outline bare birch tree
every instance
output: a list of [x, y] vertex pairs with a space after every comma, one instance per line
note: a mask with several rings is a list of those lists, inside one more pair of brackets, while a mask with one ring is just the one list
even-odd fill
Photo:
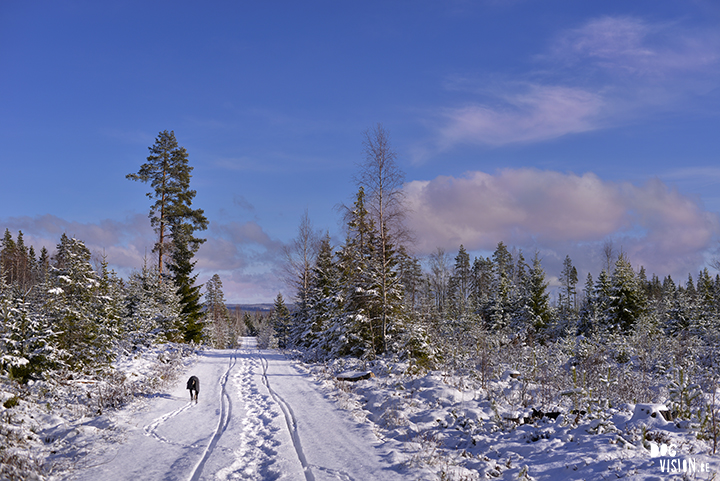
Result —
[[318, 249], [320, 236], [318, 231], [314, 230], [306, 208], [299, 225], [297, 237], [291, 241], [289, 245], [284, 246], [286, 282], [295, 289], [298, 306], [301, 310], [305, 308], [310, 285], [311, 277]]
[[390, 287], [390, 267], [394, 261], [391, 250], [392, 246], [399, 247], [410, 238], [404, 224], [404, 219], [407, 211], [404, 202], [404, 193], [403, 189], [404, 173], [396, 164], [397, 154], [390, 145], [389, 133], [380, 123], [364, 132], [363, 151], [365, 159], [360, 165], [360, 170], [355, 182], [366, 190], [367, 198], [367, 209], [378, 231], [380, 251], [380, 276], [382, 303], [382, 333], [383, 345], [386, 342], [388, 318], [388, 294]]

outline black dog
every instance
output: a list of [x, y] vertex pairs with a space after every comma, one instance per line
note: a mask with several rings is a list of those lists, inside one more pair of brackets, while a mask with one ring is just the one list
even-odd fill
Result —
[[187, 388], [190, 392], [191, 401], [195, 401], [197, 403], [198, 396], [199, 390], [199, 379], [195, 376], [191, 376], [187, 383]]

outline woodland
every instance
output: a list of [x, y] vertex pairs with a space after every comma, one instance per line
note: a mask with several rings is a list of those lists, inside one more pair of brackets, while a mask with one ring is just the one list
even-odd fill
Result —
[[[564, 259], [559, 286], [551, 290], [539, 251], [527, 255], [499, 241], [491, 256], [472, 258], [462, 245], [452, 255], [441, 248], [423, 259], [411, 255], [413, 234], [404, 227], [403, 180], [387, 132], [380, 124], [364, 133], [365, 158], [356, 176], [357, 190], [350, 205], [343, 206], [345, 241], [335, 246], [329, 234], [314, 229], [307, 213], [301, 219], [297, 236], [285, 248], [286, 279], [295, 295], [287, 301], [279, 293], [268, 317], [230, 311], [226, 306], [221, 279], [217, 274], [202, 286], [195, 285], [193, 256], [204, 240], [194, 235], [208, 224], [201, 210], [190, 208], [192, 196], [187, 155], [168, 131], [161, 133], [141, 171], [127, 178], [152, 183], [151, 222], [158, 235], [157, 262], [148, 260], [125, 280], [109, 269], [108, 258], [95, 258], [81, 240], [62, 235], [52, 255], [43, 247], [39, 253], [25, 243], [22, 232], [5, 231], [0, 248], [0, 370], [6, 384], [84, 376], [112, 377], [112, 362], [117, 355], [162, 342], [205, 344], [217, 348], [233, 348], [240, 336], [255, 335], [261, 348], [278, 348], [309, 363], [327, 363], [349, 357], [371, 366], [380, 359], [404, 361], [409, 376], [441, 371], [477, 384], [482, 389], [509, 369], [534, 387], [521, 394], [518, 405], [544, 411], [595, 412], [625, 403], [665, 403], [673, 419], [683, 423], [716, 452], [720, 430], [720, 418], [715, 397], [720, 379], [720, 276], [712, 277], [706, 267], [683, 281], [647, 274], [642, 266], [633, 267], [627, 256], [606, 243], [603, 268], [581, 280], [569, 256]], [[166, 175], [175, 176], [180, 182], [163, 184]]]

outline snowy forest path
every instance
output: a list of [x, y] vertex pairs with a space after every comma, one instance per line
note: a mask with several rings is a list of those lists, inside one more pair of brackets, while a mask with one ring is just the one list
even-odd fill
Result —
[[[244, 479], [248, 480], [309, 481], [351, 481], [404, 479], [384, 458], [391, 456], [367, 425], [352, 420], [348, 412], [339, 409], [318, 384], [278, 351], [256, 349], [254, 338], [244, 338], [241, 350], [206, 350], [179, 380], [168, 391], [116, 413], [114, 423], [117, 436], [107, 445], [98, 447], [62, 479], [79, 480], [169, 480], [187, 481]], [[199, 403], [191, 403], [185, 387], [186, 378], [192, 374], [200, 378]]]

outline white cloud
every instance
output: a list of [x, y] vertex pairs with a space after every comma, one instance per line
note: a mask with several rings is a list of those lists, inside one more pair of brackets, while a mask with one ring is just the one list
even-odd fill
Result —
[[[216, 273], [220, 274], [223, 280], [225, 295], [229, 302], [258, 302], [272, 298], [286, 287], [277, 272], [282, 261], [282, 242], [272, 238], [255, 222], [238, 223], [231, 222], [226, 224], [211, 223], [210, 230], [197, 233], [207, 240], [201, 247], [195, 258], [198, 281], [202, 283]], [[141, 267], [146, 256], [151, 263], [157, 255], [151, 252], [156, 239], [147, 216], [138, 214], [119, 221], [106, 219], [95, 223], [83, 223], [70, 221], [51, 215], [32, 217], [15, 217], [0, 220], [0, 226], [9, 229], [14, 238], [22, 230], [25, 244], [34, 246], [37, 254], [44, 245], [52, 255], [63, 233], [83, 241], [97, 259], [105, 255], [110, 267], [122, 277], [127, 277], [133, 270]]]
[[[474, 83], [466, 78], [449, 82], [447, 87], [457, 91], [467, 87], [464, 104], [442, 109], [438, 115], [434, 151], [444, 151], [460, 144], [477, 144], [497, 146], [521, 142], [537, 142], [624, 124], [635, 119], [649, 116], [659, 110], [678, 111], [693, 108], [689, 99], [717, 88], [720, 71], [720, 34], [714, 31], [691, 30], [674, 23], [651, 23], [634, 17], [602, 17], [591, 20], [580, 27], [560, 32], [544, 53], [536, 56], [536, 68], [513, 78], [502, 78], [502, 74], [495, 73], [485, 89], [469, 88]], [[427, 154], [420, 148], [420, 157]]]
[[508, 169], [493, 174], [470, 172], [459, 178], [441, 176], [429, 181], [413, 181], [406, 185], [407, 201], [412, 212], [408, 220], [409, 226], [416, 232], [418, 252], [427, 254], [440, 246], [450, 251], [462, 244], [469, 250], [493, 250], [499, 241], [529, 250], [541, 249], [560, 259], [572, 252], [589, 260], [596, 254], [592, 251], [608, 238], [614, 238], [635, 263], [661, 274], [687, 274], [702, 265], [704, 254], [713, 247], [716, 236], [720, 230], [717, 215], [704, 211], [697, 202], [656, 179], [639, 186], [628, 183], [606, 182], [590, 172], [582, 175], [530, 169]]
[[695, 73], [717, 65], [720, 55], [717, 32], [691, 31], [683, 29], [679, 24], [665, 23], [650, 24], [641, 19], [632, 17], [605, 17], [591, 20], [580, 28], [568, 30], [559, 35], [551, 51], [551, 56], [560, 61], [573, 63], [589, 61], [595, 65], [617, 74], [626, 74], [636, 77], [652, 77], [665, 78], [690, 72]]
[[491, 145], [502, 145], [515, 142], [540, 141], [559, 137], [571, 133], [578, 133], [596, 129], [604, 107], [604, 101], [600, 95], [582, 89], [558, 86], [529, 85], [523, 92], [502, 94], [502, 102], [500, 106], [492, 106], [477, 104], [446, 110], [443, 115], [446, 121], [440, 132], [440, 147], [447, 148], [458, 143], [475, 143]]

